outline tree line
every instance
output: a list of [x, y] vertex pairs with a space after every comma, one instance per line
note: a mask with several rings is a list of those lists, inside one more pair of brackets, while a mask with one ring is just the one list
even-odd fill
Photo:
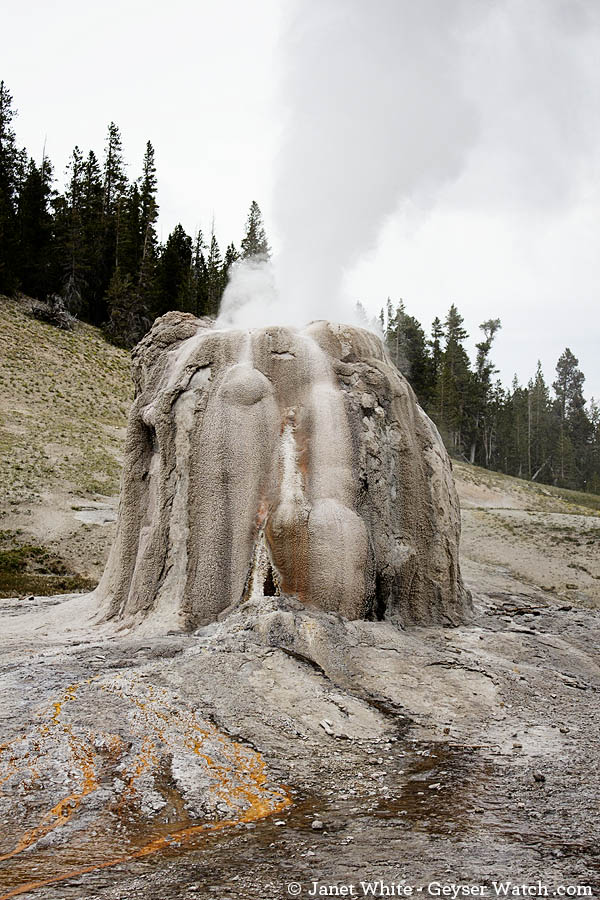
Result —
[[[158, 216], [157, 179], [154, 148], [148, 140], [138, 178], [127, 178], [120, 131], [113, 122], [109, 126], [102, 160], [91, 149], [86, 155], [76, 146], [68, 163], [66, 185], [62, 193], [56, 190], [52, 164], [45, 154], [40, 164], [18, 147], [13, 125], [16, 113], [8, 87], [0, 80], [0, 294], [23, 293], [35, 298], [50, 298], [69, 313], [102, 328], [114, 343], [132, 347], [143, 335], [156, 317], [172, 309], [217, 316], [230, 267], [240, 257], [269, 256], [270, 250], [258, 204], [253, 200], [239, 249], [231, 242], [223, 254], [213, 228], [207, 239], [200, 231], [192, 238], [179, 223], [161, 245], [155, 228]], [[555, 382], [547, 386], [540, 363], [525, 387], [515, 379], [509, 389], [493, 378], [497, 370], [490, 359], [493, 341], [501, 325], [499, 318], [483, 321], [475, 360], [472, 365], [464, 346], [467, 334], [456, 306], [452, 305], [444, 321], [435, 318], [429, 338], [416, 318], [408, 315], [402, 302], [394, 307], [390, 301], [381, 313], [381, 325], [392, 360], [410, 381], [422, 406], [435, 421], [450, 452], [472, 463], [532, 480], [600, 493], [600, 408], [594, 400], [586, 404], [583, 394], [584, 377], [572, 352], [567, 348], [557, 362]]]
[[37, 299], [52, 298], [70, 313], [104, 329], [110, 339], [123, 346], [132, 346], [142, 337], [156, 317], [174, 308], [200, 315], [217, 315], [231, 265], [240, 257], [268, 256], [270, 251], [258, 204], [253, 200], [239, 250], [230, 242], [223, 254], [213, 228], [206, 239], [200, 230], [192, 238], [179, 223], [161, 245], [156, 230], [158, 211], [155, 152], [151, 142], [147, 142], [139, 176], [132, 180], [127, 177], [120, 132], [115, 122], [109, 125], [103, 157], [101, 161], [91, 149], [86, 155], [76, 145], [68, 162], [65, 190], [55, 191], [53, 167], [46, 154], [39, 164], [17, 145], [13, 122], [16, 114], [9, 89], [0, 81], [0, 293], [13, 294], [19, 291]]
[[468, 335], [456, 306], [452, 304], [444, 321], [435, 317], [428, 337], [417, 319], [407, 313], [403, 301], [395, 306], [388, 300], [387, 308], [381, 311], [380, 319], [388, 350], [393, 361], [409, 380], [421, 404], [436, 424], [450, 453], [471, 463], [531, 480], [600, 494], [600, 406], [593, 398], [587, 405], [583, 392], [584, 378], [578, 360], [567, 347], [556, 363], [556, 377], [551, 386], [546, 383], [540, 362], [525, 386], [515, 377], [509, 389], [494, 377], [497, 371], [491, 359], [493, 341], [502, 324], [499, 319], [488, 319], [480, 325], [481, 334], [474, 363], [470, 361], [464, 345]]

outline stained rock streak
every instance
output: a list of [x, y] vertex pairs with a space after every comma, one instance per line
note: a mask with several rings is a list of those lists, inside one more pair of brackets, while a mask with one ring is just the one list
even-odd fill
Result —
[[[201, 720], [167, 692], [132, 678], [99, 676], [80, 685], [71, 685], [58, 700], [53, 701], [34, 732], [0, 747], [0, 782], [2, 794], [23, 796], [28, 819], [38, 818], [37, 823], [25, 829], [14, 845], [0, 855], [1, 900], [86, 873], [113, 866], [186, 843], [197, 835], [257, 821], [285, 808], [291, 802], [285, 790], [270, 783], [260, 754], [229, 738], [210, 723]], [[96, 694], [96, 707], [107, 703], [104, 717], [108, 722], [116, 716], [120, 719], [120, 735], [82, 726], [77, 696], [83, 692]], [[60, 841], [48, 858], [36, 845], [54, 832]], [[177, 813], [176, 820], [161, 821], [160, 811], [168, 808]], [[69, 792], [56, 800], [59, 782], [67, 780]], [[137, 823], [130, 839], [124, 841], [132, 815]], [[52, 806], [40, 815], [38, 811], [47, 795]], [[30, 880], [37, 867], [45, 874], [41, 880]], [[11, 834], [0, 832], [3, 845], [10, 840]], [[67, 762], [67, 779], [57, 777]], [[76, 823], [79, 814], [86, 816], [86, 825]], [[15, 862], [28, 849], [22, 866]], [[86, 808], [94, 793], [102, 795]], [[73, 866], [73, 859], [85, 861], [85, 865]], [[89, 815], [93, 816], [93, 831], [89, 829]], [[64, 719], [68, 709], [73, 723]]]

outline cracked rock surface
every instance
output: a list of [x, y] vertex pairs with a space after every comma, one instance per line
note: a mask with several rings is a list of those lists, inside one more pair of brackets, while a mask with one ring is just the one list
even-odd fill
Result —
[[489, 884], [494, 880], [600, 886], [600, 832], [593, 812], [599, 793], [600, 612], [567, 606], [551, 595], [482, 568], [478, 569], [474, 621], [456, 628], [414, 626], [403, 631], [388, 622], [349, 621], [282, 596], [246, 601], [226, 618], [188, 633], [151, 638], [109, 625], [89, 625], [94, 603], [88, 598], [35, 600], [30, 609], [5, 600], [0, 625], [0, 804], [0, 898], [22, 894], [47, 900], [207, 897], [283, 898], [287, 882], [336, 884], [378, 879], [426, 885], [431, 881]]

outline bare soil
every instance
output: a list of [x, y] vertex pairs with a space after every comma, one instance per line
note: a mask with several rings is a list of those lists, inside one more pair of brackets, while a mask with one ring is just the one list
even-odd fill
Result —
[[598, 608], [600, 603], [600, 517], [598, 506], [600, 499], [593, 495], [557, 490], [551, 487], [534, 484], [460, 463], [454, 463], [455, 479], [461, 502], [462, 516], [461, 556], [463, 571], [472, 582], [478, 569], [473, 564], [489, 566], [501, 580], [503, 574], [514, 577], [534, 588], [539, 587], [567, 601], [589, 608]]

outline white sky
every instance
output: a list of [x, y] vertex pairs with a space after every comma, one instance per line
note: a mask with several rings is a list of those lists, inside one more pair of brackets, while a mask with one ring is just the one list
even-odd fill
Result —
[[[493, 354], [505, 383], [516, 373], [523, 382], [533, 373], [538, 356], [551, 383], [558, 354], [569, 345], [586, 376], [586, 395], [600, 397], [600, 255], [599, 251], [600, 175], [600, 73], [596, 25], [570, 21], [596, 4], [593, 0], [551, 0], [557, 7], [570, 9], [564, 25], [568, 40], [553, 44], [540, 28], [540, 47], [522, 54], [516, 45], [523, 34], [537, 34], [535, 15], [506, 40], [503, 35], [507, 19], [537, 7], [534, 2], [506, 0], [508, 12], [474, 34], [467, 65], [473, 67], [469, 83], [480, 113], [480, 134], [456, 179], [441, 186], [421, 210], [409, 205], [383, 222], [379, 242], [346, 278], [349, 292], [376, 313], [388, 297], [405, 299], [407, 310], [428, 327], [436, 314], [443, 318], [451, 301], [456, 303], [475, 342], [480, 321], [499, 316], [503, 323]], [[0, 73], [11, 91], [19, 114], [15, 124], [19, 143], [39, 160], [44, 145], [60, 179], [74, 144], [102, 155], [107, 125], [113, 119], [121, 129], [130, 177], [139, 174], [146, 139], [155, 145], [159, 183], [160, 229], [163, 239], [179, 220], [191, 234], [199, 227], [208, 233], [213, 215], [220, 245], [240, 240], [250, 200], [259, 200], [273, 246], [279, 243], [272, 222], [277, 155], [281, 134], [281, 110], [277, 98], [281, 67], [281, 28], [290, 0], [222, 0], [218, 3], [180, 0], [154, 5], [136, 0], [107, 0], [101, 5], [62, 0], [53, 3], [4, 1], [2, 15], [4, 34]], [[523, 144], [524, 123], [533, 123]], [[492, 60], [481, 79], [482, 61]], [[402, 165], [402, 145], [398, 146], [398, 166]]]

